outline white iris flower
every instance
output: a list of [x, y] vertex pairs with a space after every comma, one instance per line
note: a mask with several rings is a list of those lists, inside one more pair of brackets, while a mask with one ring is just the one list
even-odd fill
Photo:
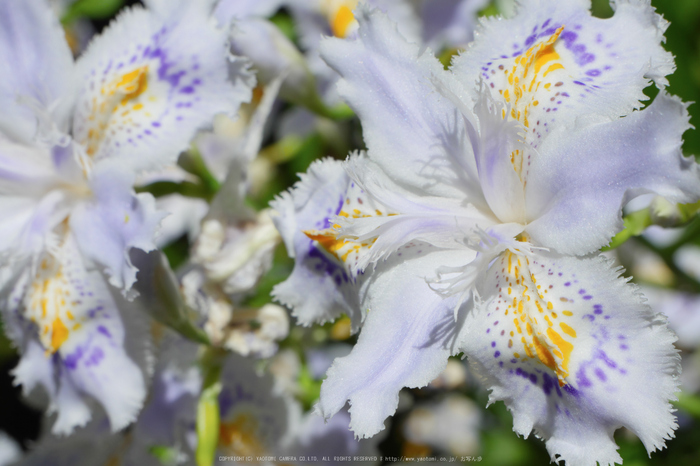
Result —
[[134, 8], [122, 13], [75, 64], [62, 29], [44, 0], [1, 0], [0, 7], [0, 105], [0, 182], [2, 310], [6, 329], [23, 356], [14, 374], [27, 393], [40, 384], [49, 395], [49, 410], [58, 413], [52, 431], [66, 434], [91, 419], [90, 397], [98, 401], [107, 413], [113, 430], [121, 429], [135, 418], [146, 394], [148, 340], [146, 330], [115, 290], [129, 296], [137, 271], [128, 258], [129, 249], [154, 250], [153, 236], [163, 214], [156, 212], [152, 195], [134, 193], [132, 186], [136, 173], [173, 163], [199, 127], [208, 124], [217, 112], [235, 113], [240, 102], [250, 97], [250, 88], [229, 83], [225, 32], [213, 27], [208, 2], [153, 2], [154, 9]]
[[328, 418], [350, 401], [351, 427], [360, 438], [376, 434], [396, 408], [400, 388], [424, 386], [445, 368], [448, 356], [464, 352], [491, 390], [491, 401], [503, 400], [514, 415], [514, 431], [525, 436], [532, 432], [546, 440], [549, 453], [574, 465], [621, 462], [612, 434], [623, 425], [637, 434], [650, 452], [663, 446], [677, 425], [669, 403], [678, 386], [679, 360], [664, 318], [651, 310], [640, 293], [597, 253], [622, 228], [621, 207], [634, 196], [651, 191], [675, 202], [692, 202], [700, 196], [699, 166], [681, 154], [681, 135], [689, 127], [686, 105], [663, 91], [642, 111], [640, 102], [651, 79], [662, 89], [674, 67], [672, 56], [661, 47], [666, 23], [645, 0], [616, 1], [614, 17], [604, 20], [590, 17], [588, 1], [537, 0], [525, 3], [513, 19], [488, 19], [477, 31], [475, 42], [445, 70], [432, 54], [405, 40], [383, 13], [360, 7], [354, 14], [360, 25], [356, 39], [326, 39], [321, 46], [322, 57], [342, 76], [338, 90], [362, 121], [368, 152], [352, 156], [343, 164], [326, 161], [314, 164], [296, 188], [276, 201], [277, 224], [297, 263], [291, 278], [274, 290], [278, 300], [293, 307], [300, 323], [329, 320], [345, 312], [362, 331], [351, 354], [334, 362], [322, 387], [319, 411]]

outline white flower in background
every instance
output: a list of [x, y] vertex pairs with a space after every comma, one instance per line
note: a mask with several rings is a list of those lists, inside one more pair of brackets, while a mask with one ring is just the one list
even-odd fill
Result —
[[[336, 90], [336, 83], [339, 75], [327, 65], [321, 58], [319, 54], [319, 46], [323, 36], [333, 36], [342, 38], [355, 36], [357, 29], [357, 22], [354, 17], [353, 12], [359, 4], [358, 0], [287, 0], [285, 4], [289, 9], [294, 19], [299, 36], [299, 40], [308, 68], [315, 78], [319, 94], [327, 105], [338, 105], [341, 101]], [[412, 41], [420, 41], [420, 20], [410, 2], [403, 0], [370, 0], [365, 2], [384, 11], [396, 22], [401, 33]]]
[[270, 357], [277, 351], [276, 342], [286, 337], [289, 329], [289, 321], [286, 310], [271, 304], [258, 309], [245, 309], [239, 305], [241, 298], [255, 288], [260, 278], [271, 268], [274, 250], [281, 240], [266, 210], [256, 213], [245, 205], [245, 196], [249, 189], [248, 170], [260, 148], [264, 128], [283, 78], [278, 78], [265, 88], [263, 95], [254, 112], [243, 135], [226, 147], [230, 150], [227, 175], [221, 188], [213, 200], [209, 211], [202, 221], [202, 228], [194, 243], [191, 253], [191, 265], [181, 274], [182, 292], [188, 305], [200, 313], [206, 320], [203, 327], [214, 345], [225, 347], [245, 356]]
[[2, 308], [6, 330], [22, 355], [14, 376], [27, 393], [40, 384], [49, 395], [49, 411], [58, 413], [52, 431], [66, 434], [91, 419], [90, 397], [105, 409], [113, 430], [121, 429], [136, 417], [146, 393], [148, 339], [139, 316], [128, 309], [118, 291], [128, 296], [137, 273], [128, 256], [130, 248], [152, 250], [154, 233], [163, 214], [156, 212], [152, 195], [134, 193], [132, 185], [137, 172], [173, 163], [199, 127], [209, 124], [217, 112], [234, 113], [251, 89], [232, 86], [227, 79], [226, 34], [210, 24], [207, 2], [169, 2], [167, 6], [158, 4], [150, 11], [137, 7], [123, 12], [74, 64], [61, 27], [44, 0], [4, 0], [0, 2], [0, 59], [5, 65], [0, 72], [0, 207], [2, 214]]
[[461, 361], [454, 359], [449, 359], [445, 368], [435, 379], [430, 382], [429, 386], [436, 389], [454, 390], [464, 386], [470, 381], [469, 376], [465, 364]]
[[411, 444], [428, 446], [442, 453], [447, 453], [457, 456], [468, 456], [475, 455], [480, 451], [479, 431], [482, 413], [480, 408], [472, 400], [460, 395], [452, 394], [439, 401], [422, 404], [414, 407], [408, 415], [403, 428], [404, 435]]
[[193, 251], [193, 261], [201, 265], [206, 271], [207, 277], [216, 282], [221, 283], [223, 291], [228, 294], [233, 294], [249, 291], [256, 285], [258, 280], [271, 266], [274, 249], [279, 243], [280, 237], [271, 220], [268, 211], [262, 211], [249, 221], [242, 221], [238, 224], [227, 228], [218, 220], [210, 219], [205, 221], [200, 235]]
[[320, 58], [319, 51], [321, 40], [324, 36], [334, 36], [340, 38], [352, 38], [357, 34], [358, 23], [353, 12], [359, 5], [364, 4], [385, 12], [396, 24], [399, 32], [410, 42], [421, 43], [437, 52], [445, 48], [463, 48], [472, 40], [479, 10], [485, 7], [486, 0], [421, 0], [417, 1], [401, 0], [287, 0], [284, 4], [288, 6], [295, 20], [300, 37], [300, 43], [311, 71], [316, 78], [320, 93], [327, 104], [337, 104], [339, 100], [335, 85], [339, 76]]
[[332, 318], [346, 311], [362, 330], [350, 356], [335, 360], [322, 387], [319, 409], [327, 419], [351, 401], [351, 429], [361, 437], [372, 436], [397, 407], [399, 388], [425, 385], [442, 371], [449, 355], [464, 351], [491, 391], [491, 401], [504, 400], [514, 416], [514, 431], [526, 436], [533, 431], [545, 440], [550, 455], [572, 464], [621, 462], [612, 434], [621, 425], [636, 433], [650, 452], [662, 447], [676, 426], [670, 403], [677, 388], [678, 358], [664, 317], [652, 311], [637, 291], [604, 259], [594, 255], [622, 228], [621, 207], [633, 196], [652, 191], [675, 202], [690, 202], [700, 197], [698, 166], [680, 153], [681, 135], [689, 127], [686, 105], [662, 91], [647, 109], [639, 110], [649, 78], [662, 87], [674, 66], [672, 58], [660, 45], [666, 25], [645, 0], [617, 2], [613, 19], [591, 18], [586, 1], [538, 1], [528, 2], [512, 20], [486, 20], [475, 42], [446, 72], [432, 55], [405, 41], [384, 14], [361, 7], [356, 13], [359, 28], [356, 40], [327, 39], [321, 46], [322, 57], [342, 76], [338, 90], [361, 119], [368, 152], [351, 157], [342, 169], [328, 162], [316, 163], [293, 191], [276, 201], [277, 225], [297, 262], [291, 278], [274, 290], [279, 301], [292, 306], [301, 323]]
[[260, 308], [250, 308], [239, 305], [236, 300], [222, 291], [221, 286], [207, 279], [206, 274], [201, 268], [193, 268], [185, 272], [181, 280], [181, 288], [186, 304], [202, 316], [202, 326], [212, 344], [235, 352], [241, 355], [264, 358], [273, 356], [277, 351], [277, 342], [285, 338], [289, 331], [289, 318], [285, 309], [275, 304], [268, 304]]
[[[347, 417], [343, 423], [342, 418], [347, 413], [341, 413], [341, 422], [325, 422], [313, 413], [302, 414], [300, 405], [288, 394], [273, 390], [274, 383], [270, 375], [256, 373], [253, 362], [231, 354], [225, 363], [222, 372], [222, 390], [219, 396], [221, 422], [218, 455], [257, 456], [296, 456], [297, 460], [291, 460], [291, 464], [307, 464], [298, 457], [321, 456], [377, 455], [376, 445], [380, 439], [365, 441], [354, 440], [352, 432], [347, 430]], [[253, 464], [265, 464], [254, 459]]]
[[236, 56], [245, 57], [251, 61], [259, 83], [268, 84], [281, 76], [285, 78], [279, 91], [280, 97], [299, 105], [317, 105], [316, 83], [304, 57], [289, 38], [287, 38], [279, 28], [267, 19], [285, 2], [280, 0], [259, 2], [231, 0], [221, 0], [217, 5], [214, 15], [222, 25], [230, 25], [230, 42], [232, 54]]
[[675, 332], [678, 337], [677, 346], [684, 349], [693, 350], [700, 346], [700, 295], [674, 290], [642, 285], [641, 289], [648, 300], [649, 305], [657, 312], [662, 313], [668, 317], [668, 325]]

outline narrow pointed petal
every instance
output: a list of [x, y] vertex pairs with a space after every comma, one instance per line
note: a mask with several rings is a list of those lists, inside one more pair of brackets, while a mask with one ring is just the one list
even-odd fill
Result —
[[355, 13], [360, 26], [356, 39], [327, 39], [321, 42], [321, 55], [327, 63], [341, 75], [337, 90], [357, 114], [363, 123], [363, 135], [367, 144], [369, 157], [400, 184], [423, 190], [427, 194], [463, 199], [466, 190], [470, 203], [485, 203], [478, 187], [473, 157], [463, 153], [469, 147], [462, 117], [450, 100], [441, 95], [432, 83], [435, 79], [447, 86], [453, 81], [431, 52], [420, 53], [420, 45], [408, 43], [397, 31], [395, 26], [384, 13], [360, 6]]
[[444, 299], [426, 284], [426, 272], [442, 265], [456, 265], [471, 260], [473, 253], [429, 252], [424, 243], [412, 243], [400, 249], [395, 258], [382, 263], [373, 273], [362, 305], [369, 310], [357, 343], [349, 355], [335, 360], [322, 386], [318, 409], [325, 418], [332, 416], [350, 402], [351, 428], [359, 438], [370, 437], [384, 429], [384, 420], [395, 412], [398, 404], [398, 393], [404, 387], [421, 387], [426, 385], [444, 370], [449, 356], [458, 353], [456, 342], [461, 340], [463, 320], [455, 321], [454, 314], [455, 299]]
[[623, 425], [639, 436], [649, 452], [662, 448], [677, 426], [670, 403], [678, 386], [679, 358], [673, 344], [675, 337], [667, 328], [665, 318], [651, 310], [635, 287], [619, 276], [619, 271], [602, 257], [580, 259], [542, 252], [529, 257], [505, 252], [485, 273], [477, 289], [482, 301], [468, 318], [465, 326], [470, 329], [462, 347], [492, 392], [490, 401], [503, 400], [514, 415], [514, 431], [526, 437], [532, 430], [545, 441], [550, 455], [565, 460], [568, 466], [621, 463], [613, 437], [614, 431]]
[[479, 116], [478, 133], [470, 130], [471, 142], [474, 152], [481, 188], [490, 208], [502, 222], [524, 222], [524, 205], [523, 184], [521, 180], [519, 167], [516, 163], [516, 157], [524, 147], [520, 141], [520, 127], [512, 121], [503, 118], [501, 114], [506, 112], [504, 105], [491, 97], [489, 89], [482, 86], [480, 90], [474, 112]]
[[[0, 64], [0, 103], [0, 132], [19, 142], [30, 143], [38, 134], [41, 124], [55, 124], [58, 131], [67, 132], [70, 123], [69, 116], [74, 103], [73, 77], [74, 69], [73, 59], [63, 29], [45, 0], [2, 0], [0, 4]], [[41, 114], [43, 122], [36, 120]]]
[[228, 81], [228, 66], [225, 31], [216, 29], [206, 7], [200, 2], [181, 2], [182, 7], [154, 13], [136, 7], [121, 14], [101, 36], [96, 38], [77, 64], [77, 75], [84, 83], [80, 90], [73, 123], [74, 139], [84, 146], [86, 153], [95, 161], [113, 157], [136, 170], [158, 167], [175, 161], [180, 152], [186, 148], [197, 130], [210, 124], [217, 113], [235, 114], [240, 104], [250, 98], [251, 91], [247, 84], [237, 80], [233, 85]]
[[606, 245], [622, 227], [621, 208], [630, 199], [640, 194], [653, 192], [675, 202], [687, 203], [700, 199], [700, 169], [692, 159], [684, 157], [680, 148], [682, 135], [689, 127], [686, 105], [677, 98], [661, 92], [649, 107], [618, 120], [604, 124], [595, 125], [574, 132], [563, 129], [553, 132], [540, 149], [538, 157], [533, 160], [526, 190], [526, 205], [529, 224], [526, 230], [534, 242], [566, 254], [585, 254]]

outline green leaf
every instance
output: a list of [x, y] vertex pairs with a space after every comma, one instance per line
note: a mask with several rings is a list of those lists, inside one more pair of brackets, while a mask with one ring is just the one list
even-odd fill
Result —
[[160, 197], [172, 194], [179, 194], [183, 196], [210, 200], [212, 196], [211, 190], [203, 185], [186, 181], [180, 182], [160, 181], [136, 188], [136, 193], [149, 192], [155, 197]]
[[501, 13], [499, 10], [497, 5], [495, 1], [492, 1], [483, 9], [479, 11], [478, 16], [481, 17], [497, 16]]
[[298, 381], [298, 386], [300, 390], [298, 397], [306, 410], [310, 409], [320, 397], [320, 393], [322, 381], [316, 380], [312, 377], [308, 368], [305, 364], [301, 369]]
[[640, 235], [646, 228], [652, 224], [650, 212], [648, 208], [633, 212], [625, 216], [624, 221], [624, 229], [614, 236], [609, 245], [601, 249], [604, 251], [608, 251], [617, 248], [631, 237]]
[[18, 355], [13, 345], [10, 341], [5, 334], [4, 329], [4, 325], [2, 321], [0, 321], [0, 363], [4, 362]]
[[123, 6], [124, 0], [77, 0], [70, 5], [61, 19], [62, 24], [69, 24], [82, 17], [86, 17], [92, 19], [106, 19], [112, 16]]
[[275, 143], [268, 146], [261, 150], [259, 154], [260, 157], [265, 157], [273, 163], [276, 164], [284, 163], [294, 157], [301, 148], [304, 142], [304, 141], [299, 135], [292, 134], [285, 137]]
[[200, 179], [202, 185], [206, 191], [207, 195], [206, 199], [210, 200], [214, 197], [221, 187], [218, 180], [209, 170], [204, 160], [199, 152], [196, 148], [192, 147], [190, 150], [182, 154], [177, 162], [179, 166], [188, 172], [196, 176]]
[[320, 116], [328, 118], [332, 120], [339, 121], [347, 120], [353, 118], [355, 115], [350, 107], [343, 103], [337, 105], [333, 107], [328, 107], [315, 92], [314, 95], [305, 102], [299, 102], [308, 109]]
[[179, 289], [179, 284], [170, 267], [166, 258], [162, 252], [155, 252], [149, 254], [140, 266], [139, 279], [135, 286], [142, 296], [139, 301], [152, 318], [176, 331], [186, 338], [198, 343], [209, 344], [209, 340], [205, 332], [194, 324], [190, 319], [190, 315], [194, 314], [186, 305]]
[[293, 20], [289, 15], [284, 12], [278, 12], [270, 18], [270, 22], [272, 22], [292, 43], [296, 42], [297, 36], [296, 31], [295, 24]]
[[175, 448], [170, 446], [160, 445], [155, 445], [149, 448], [149, 453], [156, 458], [157, 458], [160, 463], [167, 466], [171, 466], [177, 465], [180, 458], [180, 452]]
[[441, 63], [446, 70], [450, 67], [452, 59], [455, 55], [458, 55], [461, 49], [455, 48], [448, 48], [443, 51], [439, 54], [438, 58]]
[[682, 217], [682, 222], [689, 222], [700, 210], [700, 200], [699, 202], [688, 204], [677, 204]]

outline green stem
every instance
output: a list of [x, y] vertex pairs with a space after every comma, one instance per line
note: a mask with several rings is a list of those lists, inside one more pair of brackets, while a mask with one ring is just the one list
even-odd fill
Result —
[[201, 357], [200, 362], [203, 378], [203, 389], [198, 401], [196, 418], [197, 446], [195, 454], [197, 466], [210, 466], [214, 465], [216, 450], [219, 442], [220, 420], [220, 413], [218, 399], [222, 386], [220, 379], [222, 367], [225, 356], [225, 352], [219, 349], [209, 347], [205, 350]]
[[344, 121], [353, 118], [355, 115], [351, 108], [345, 104], [340, 104], [333, 107], [328, 107], [316, 94], [310, 99], [302, 104], [316, 114], [329, 119], [337, 121]]
[[220, 184], [217, 178], [212, 175], [200, 153], [196, 148], [191, 148], [190, 150], [182, 155], [178, 161], [178, 164], [185, 170], [199, 178], [206, 189], [208, 193], [208, 200], [211, 200], [220, 188]]
[[179, 194], [183, 196], [210, 200], [211, 194], [209, 190], [202, 185], [186, 181], [180, 182], [160, 181], [136, 188], [136, 192], [148, 192], [154, 195], [154, 197], [160, 197], [172, 194]]

